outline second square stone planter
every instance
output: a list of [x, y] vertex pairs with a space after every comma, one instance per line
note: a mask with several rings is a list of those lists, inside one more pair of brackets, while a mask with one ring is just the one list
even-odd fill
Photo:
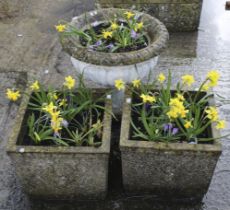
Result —
[[[213, 144], [199, 144], [177, 143], [160, 143], [141, 140], [137, 141], [130, 138], [131, 131], [131, 127], [130, 123], [131, 119], [131, 104], [124, 101], [123, 111], [120, 140], [120, 144], [122, 163], [122, 167], [123, 183], [126, 193], [132, 195], [138, 195], [151, 194], [162, 197], [166, 197], [180, 199], [192, 199], [201, 200], [208, 189], [216, 164], [221, 153], [221, 146], [220, 142], [216, 140]], [[212, 124], [211, 129], [212, 135], [214, 138], [219, 137], [219, 133]], [[129, 97], [127, 94], [125, 98]]]

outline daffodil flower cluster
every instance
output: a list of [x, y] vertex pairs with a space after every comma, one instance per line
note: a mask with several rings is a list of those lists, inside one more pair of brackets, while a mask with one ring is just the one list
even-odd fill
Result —
[[42, 110], [48, 113], [51, 119], [51, 124], [50, 124], [53, 131], [56, 137], [57, 136], [59, 135], [59, 132], [62, 128], [62, 123], [63, 119], [60, 115], [60, 110], [56, 110], [59, 108], [56, 106], [54, 106], [53, 102], [50, 102], [50, 104], [46, 105], [42, 108]]
[[[227, 123], [222, 119], [220, 119], [218, 111], [216, 107], [209, 103], [209, 99], [212, 95], [212, 93], [204, 92], [205, 87], [208, 86], [208, 89], [217, 85], [220, 75], [216, 70], [210, 70], [202, 83], [198, 84], [193, 75], [188, 74], [182, 75], [180, 80], [173, 86], [177, 87], [173, 90], [172, 83], [172, 75], [170, 71], [168, 74], [168, 78], [165, 74], [161, 73], [156, 77], [154, 81], [144, 84], [140, 80], [136, 79], [131, 82], [131, 85], [125, 84], [125, 82], [120, 79], [115, 81], [115, 87], [118, 91], [125, 90], [133, 97], [132, 102], [133, 113], [135, 113], [133, 121], [131, 123], [133, 130], [133, 138], [140, 138], [153, 141], [172, 141], [181, 142], [186, 140], [189, 142], [193, 139], [197, 139], [197, 141], [210, 141], [214, 139], [208, 136], [208, 130], [212, 123], [216, 129], [224, 129]], [[188, 88], [193, 89], [198, 86], [198, 91], [189, 91]], [[166, 127], [170, 124], [170, 128]]]
[[[79, 77], [78, 88], [76, 88], [76, 80], [71, 76], [66, 76], [63, 82], [62, 88], [59, 90], [55, 90], [51, 88], [45, 88], [37, 79], [28, 86], [31, 93], [25, 94], [30, 97], [29, 106], [29, 116], [27, 121], [28, 129], [28, 137], [32, 140], [32, 144], [51, 144], [67, 146], [71, 145], [74, 146], [92, 146], [99, 145], [102, 133], [102, 117], [105, 110], [103, 106], [99, 105], [105, 100], [105, 95], [94, 96], [94, 95], [91, 89], [85, 87], [82, 75]], [[6, 89], [6, 97], [11, 101], [17, 101], [21, 96], [20, 90], [10, 89]]]
[[69, 24], [59, 24], [55, 26], [56, 30], [59, 32], [60, 36], [80, 36], [84, 41], [84, 45], [92, 50], [106, 52], [121, 52], [134, 50], [138, 48], [143, 48], [147, 46], [147, 40], [145, 36], [145, 25], [140, 16], [132, 11], [126, 11], [119, 17], [115, 16], [110, 20], [105, 20], [105, 25], [92, 24], [91, 28], [87, 30], [83, 31]]
[[[168, 117], [171, 119], [175, 119], [180, 117], [181, 118], [185, 118], [187, 113], [189, 112], [185, 107], [183, 103], [183, 101], [184, 103], [183, 96], [181, 97], [171, 98], [169, 103], [170, 109], [167, 113]], [[181, 96], [180, 94], [179, 96]]]
[[216, 127], [217, 129], [221, 129], [225, 128], [226, 124], [224, 120], [222, 120], [219, 118], [219, 114], [217, 108], [212, 106], [210, 106], [205, 110], [206, 114], [206, 117], [212, 122], [216, 123]]
[[156, 100], [155, 96], [146, 94], [141, 94], [140, 98], [141, 97], [143, 101], [143, 103], [151, 103], [156, 102]]

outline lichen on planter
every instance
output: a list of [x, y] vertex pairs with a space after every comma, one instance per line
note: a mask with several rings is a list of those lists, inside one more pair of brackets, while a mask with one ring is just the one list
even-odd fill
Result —
[[[164, 197], [180, 199], [192, 199], [201, 200], [208, 189], [216, 164], [221, 153], [221, 144], [218, 140], [214, 140], [213, 144], [199, 144], [154, 142], [139, 140], [133, 140], [130, 138], [131, 104], [124, 101], [120, 141], [120, 146], [122, 161], [122, 167], [123, 183], [126, 193], [133, 195], [153, 194], [160, 197]], [[213, 137], [218, 138], [220, 137], [219, 133], [212, 124], [211, 128]], [[210, 99], [209, 104], [213, 105], [213, 99]], [[127, 92], [126, 98], [130, 98], [130, 96]]]
[[[15, 127], [9, 140], [7, 147], [7, 152], [11, 159], [16, 169], [16, 173], [20, 181], [24, 191], [33, 197], [48, 199], [104, 199], [107, 193], [108, 179], [108, 165], [110, 149], [111, 121], [111, 116], [108, 112], [104, 112], [103, 123], [102, 145], [98, 147], [82, 146], [71, 146], [67, 147], [63, 146], [36, 146], [18, 145], [19, 140], [24, 137], [26, 120], [25, 114], [28, 106], [29, 98], [24, 96], [15, 121]], [[107, 110], [111, 110], [111, 100], [107, 99], [105, 103], [105, 107]]]
[[107, 8], [111, 7], [120, 8], [125, 8], [127, 9], [134, 8], [143, 12], [145, 12], [157, 18], [165, 24], [168, 30], [172, 32], [185, 31], [194, 31], [198, 29], [203, 0], [173, 0], [175, 1], [167, 0], [144, 0], [146, 1], [140, 0], [136, 1], [132, 0], [125, 1], [109, 0], [96, 0], [96, 4], [98, 8]]
[[[109, 53], [93, 51], [81, 45], [80, 39], [76, 39], [72, 40], [68, 37], [63, 37], [61, 41], [63, 49], [71, 56], [71, 61], [77, 72], [84, 72], [84, 77], [104, 85], [108, 85], [112, 86], [115, 80], [121, 78], [125, 81], [129, 82], [134, 79], [141, 77], [147, 76], [157, 63], [157, 57], [166, 46], [168, 38], [168, 32], [164, 25], [158, 20], [150, 15], [138, 12], [134, 12], [139, 16], [141, 21], [147, 26], [147, 35], [149, 42], [148, 46], [139, 50], [122, 53]], [[74, 18], [72, 20], [71, 24], [77, 28], [83, 30], [89, 27], [89, 25], [104, 22], [106, 20], [114, 18], [114, 14], [118, 16], [127, 10], [110, 8], [108, 9], [103, 9], [92, 11]]]

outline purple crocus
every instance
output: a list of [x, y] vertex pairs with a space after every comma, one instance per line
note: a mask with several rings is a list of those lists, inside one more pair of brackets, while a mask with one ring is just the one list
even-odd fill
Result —
[[108, 45], [107, 48], [110, 49], [114, 48], [114, 45], [112, 43]]
[[179, 129], [175, 127], [175, 128], [172, 129], [172, 135], [176, 135], [178, 133]]
[[92, 51], [92, 50], [96, 50], [94, 49], [100, 46], [101, 44], [102, 46], [102, 41], [100, 40], [98, 40], [94, 45], [90, 45], [88, 48]]
[[100, 46], [102, 43], [101, 39], [100, 41], [99, 39], [95, 44], [96, 47]]
[[134, 17], [135, 20], [138, 20], [140, 16], [141, 15], [136, 14]]
[[163, 125], [163, 128], [164, 132], [171, 131], [171, 130], [173, 127], [172, 123], [167, 123]]
[[138, 35], [137, 34], [133, 29], [131, 32], [131, 38], [136, 39]]
[[53, 136], [56, 138], [61, 138], [61, 136], [59, 132], [54, 132]]
[[150, 109], [152, 105], [150, 103], [146, 103], [145, 106], [145, 110], [148, 112]]

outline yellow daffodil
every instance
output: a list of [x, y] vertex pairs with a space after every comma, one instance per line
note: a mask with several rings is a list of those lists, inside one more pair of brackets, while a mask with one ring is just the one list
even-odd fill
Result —
[[116, 22], [112, 22], [111, 24], [111, 28], [112, 30], [116, 30], [119, 26]]
[[180, 101], [179, 98], [171, 98], [169, 104], [171, 106], [182, 107], [183, 106], [183, 102]]
[[51, 102], [50, 103], [42, 108], [42, 110], [50, 114], [51, 116], [53, 113], [57, 108], [54, 104], [55, 103]]
[[183, 95], [179, 93], [176, 94], [177, 99], [181, 100], [179, 101], [184, 101], [185, 99]]
[[160, 73], [158, 77], [158, 81], [161, 83], [163, 83], [164, 82], [166, 78], [164, 74], [162, 73]]
[[178, 110], [174, 108], [171, 108], [167, 113], [168, 117], [171, 118], [175, 119], [179, 117]]
[[53, 129], [54, 133], [58, 133], [62, 128], [61, 123], [62, 125], [63, 118], [59, 117], [54, 119], [52, 117], [51, 124], [51, 128]]
[[6, 92], [6, 96], [9, 100], [13, 101], [17, 101], [20, 96], [21, 96], [19, 91], [18, 90], [16, 91], [9, 89], [8, 88]]
[[37, 80], [29, 87], [34, 91], [38, 91], [40, 89], [39, 82]]
[[55, 26], [55, 27], [58, 32], [62, 32], [65, 31], [66, 27], [66, 25], [60, 24], [58, 25]]
[[59, 106], [66, 106], [67, 104], [67, 100], [66, 99], [63, 99], [59, 102]]
[[124, 13], [126, 15], [127, 19], [131, 19], [130, 18], [134, 17], [135, 14], [129, 11], [128, 11]]
[[216, 129], [224, 129], [226, 126], [226, 122], [224, 120], [220, 120], [218, 121], [217, 122]]
[[192, 122], [187, 120], [186, 120], [184, 124], [184, 126], [186, 129], [194, 127], [192, 125]]
[[94, 130], [98, 130], [102, 127], [102, 123], [99, 119], [97, 122], [92, 125], [92, 128], [96, 129]]
[[218, 72], [219, 71], [213, 70], [211, 71], [207, 74], [207, 79], [209, 79], [210, 83], [210, 87], [213, 87], [217, 85], [220, 75]]
[[70, 90], [74, 88], [75, 84], [75, 78], [74, 80], [71, 76], [67, 76], [66, 78], [65, 76], [65, 81], [63, 85], [69, 89]]
[[51, 114], [51, 119], [54, 121], [58, 119], [60, 115], [60, 111], [54, 110], [53, 111]]
[[186, 86], [191, 86], [195, 81], [193, 76], [191, 75], [186, 75], [182, 76], [183, 85], [184, 84], [188, 85]]
[[188, 110], [186, 110], [184, 106], [183, 108], [178, 110], [178, 112], [181, 118], [185, 118], [187, 113], [190, 111]]
[[179, 98], [174, 98], [170, 99], [170, 104], [169, 102], [170, 108], [170, 109], [167, 113], [168, 117], [171, 118], [179, 118], [177, 117], [185, 118], [187, 113], [188, 113], [188, 110], [186, 110], [183, 104], [183, 100], [182, 102]]
[[170, 118], [174, 118], [174, 119], [179, 117], [184, 118], [185, 118], [187, 113], [188, 113], [188, 109], [187, 111], [184, 106], [182, 107], [180, 107], [172, 106], [168, 112], [167, 113], [168, 117]]
[[52, 96], [53, 99], [57, 100], [58, 99], [58, 95], [55, 93], [53, 93]]
[[210, 87], [210, 83], [207, 83], [203, 85], [201, 89], [203, 91], [208, 91], [209, 90], [211, 86]]
[[142, 98], [144, 104], [145, 103], [151, 103], [156, 102], [156, 100], [155, 96], [143, 94], [142, 93], [140, 97]]
[[125, 88], [125, 84], [123, 80], [119, 79], [120, 80], [115, 80], [115, 87], [119, 90], [123, 90]]
[[209, 106], [211, 107], [208, 107], [205, 111], [207, 115], [207, 118], [211, 120], [213, 122], [218, 120], [219, 118], [218, 112], [216, 107], [215, 107]]
[[48, 95], [53, 101], [53, 99], [56, 100], [58, 99], [58, 95], [54, 92], [49, 92]]
[[143, 28], [143, 22], [138, 23], [136, 24], [134, 29], [136, 30], [134, 31], [137, 31]]
[[138, 88], [140, 87], [141, 83], [141, 81], [137, 79], [133, 80], [132, 83], [133, 87]]
[[111, 31], [103, 31], [102, 34], [103, 38], [108, 39], [108, 38], [112, 38], [112, 36], [113, 32]]

